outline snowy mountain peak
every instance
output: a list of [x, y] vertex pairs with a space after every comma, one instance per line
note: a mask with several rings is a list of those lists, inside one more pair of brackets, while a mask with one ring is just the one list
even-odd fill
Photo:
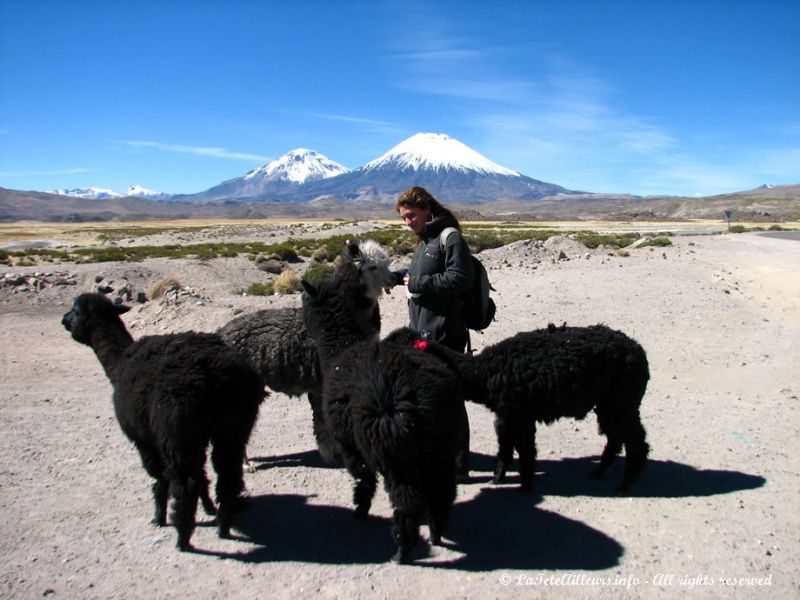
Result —
[[301, 184], [310, 181], [325, 179], [348, 172], [349, 169], [318, 152], [304, 148], [297, 148], [269, 163], [248, 173], [244, 178], [245, 180], [257, 178], [272, 181], [288, 181]]
[[62, 189], [48, 190], [48, 193], [88, 199], [109, 199], [121, 197], [121, 195], [110, 189], [91, 187], [85, 187], [87, 188]]
[[464, 172], [475, 171], [485, 174], [512, 176], [522, 176], [517, 172], [495, 163], [456, 139], [445, 134], [435, 133], [417, 133], [394, 147], [378, 158], [364, 165], [363, 169], [367, 170], [390, 165], [395, 167], [408, 168], [415, 170], [426, 169], [459, 171]]
[[130, 185], [127, 189], [122, 195], [127, 197], [150, 198], [159, 198], [165, 195], [160, 192], [149, 189], [139, 185]]

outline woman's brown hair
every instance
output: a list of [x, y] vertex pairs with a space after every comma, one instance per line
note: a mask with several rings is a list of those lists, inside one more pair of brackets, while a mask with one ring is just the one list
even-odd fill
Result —
[[395, 208], [398, 213], [401, 207], [425, 209], [430, 209], [432, 220], [445, 216], [449, 217], [452, 221], [452, 226], [461, 231], [461, 226], [457, 219], [450, 210], [446, 208], [440, 203], [423, 187], [414, 186], [399, 195], [396, 201]]

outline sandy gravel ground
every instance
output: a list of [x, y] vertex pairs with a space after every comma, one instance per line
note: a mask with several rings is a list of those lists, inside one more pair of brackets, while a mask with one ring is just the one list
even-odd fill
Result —
[[[299, 303], [299, 297], [247, 298], [233, 292], [264, 277], [245, 258], [203, 262], [150, 260], [140, 264], [50, 265], [46, 269], [74, 274], [78, 285], [31, 292], [0, 291], [0, 503], [5, 517], [0, 528], [0, 598], [621, 598], [796, 598], [800, 593], [800, 518], [796, 509], [800, 478], [797, 455], [800, 340], [800, 240], [743, 234], [674, 238], [671, 248], [633, 249], [626, 258], [605, 250], [589, 251], [562, 237], [542, 247], [523, 242], [481, 254], [496, 290], [499, 320], [473, 342], [479, 348], [521, 331], [566, 322], [571, 325], [607, 324], [636, 338], [648, 352], [652, 374], [641, 412], [652, 449], [650, 464], [630, 498], [613, 495], [624, 459], [620, 458], [602, 482], [585, 477], [603, 446], [591, 416], [581, 422], [565, 420], [539, 430], [536, 494], [518, 494], [516, 472], [502, 487], [490, 484], [495, 443], [491, 414], [480, 406], [469, 405], [472, 433], [472, 480], [460, 487], [445, 548], [419, 549], [415, 565], [391, 564], [390, 506], [381, 488], [366, 524], [351, 518], [351, 480], [344, 469], [323, 466], [317, 457], [306, 400], [274, 394], [264, 403], [249, 451], [258, 469], [246, 478], [252, 507], [235, 520], [235, 540], [218, 540], [212, 520], [202, 515], [193, 541], [199, 553], [177, 553], [173, 528], [152, 528], [149, 481], [113, 416], [109, 385], [92, 351], [72, 341], [59, 322], [75, 294], [91, 288], [97, 273], [112, 279], [125, 275], [145, 289], [164, 274], [176, 276], [195, 293], [171, 304], [150, 302], [125, 315], [135, 336], [188, 329], [212, 330], [242, 311]], [[380, 301], [385, 333], [406, 322], [405, 299], [397, 291]], [[28, 275], [44, 267], [0, 269]]]

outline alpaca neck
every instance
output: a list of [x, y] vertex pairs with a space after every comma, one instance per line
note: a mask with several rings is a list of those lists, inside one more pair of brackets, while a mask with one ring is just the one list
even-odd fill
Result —
[[128, 347], [134, 343], [133, 338], [121, 322], [115, 323], [108, 327], [97, 329], [91, 333], [90, 345], [104, 369], [108, 378], [113, 384], [115, 380], [114, 374], [120, 362], [121, 356]]
[[372, 340], [373, 338], [366, 339], [348, 331], [342, 331], [324, 330], [320, 338], [317, 342], [317, 346], [321, 364], [324, 367], [331, 363], [340, 355], [347, 351], [352, 346], [360, 342]]

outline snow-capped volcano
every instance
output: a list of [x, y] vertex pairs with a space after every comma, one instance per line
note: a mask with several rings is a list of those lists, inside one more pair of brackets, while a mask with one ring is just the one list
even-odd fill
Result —
[[127, 197], [131, 197], [147, 199], [164, 199], [171, 195], [165, 193], [152, 190], [139, 185], [131, 185], [120, 195]]
[[424, 186], [441, 202], [469, 203], [499, 199], [532, 200], [569, 191], [559, 186], [530, 178], [494, 162], [452, 137], [439, 133], [418, 133], [403, 141], [381, 156], [352, 171], [314, 151], [300, 148], [240, 177], [226, 181], [201, 193], [187, 196], [174, 196], [174, 200], [204, 201], [213, 200], [257, 200], [291, 202], [305, 202], [322, 199], [347, 202], [351, 201], [392, 203], [398, 194], [413, 186]]
[[244, 180], [261, 179], [265, 181], [287, 181], [300, 184], [311, 181], [333, 177], [348, 172], [347, 168], [316, 151], [303, 148], [297, 148], [263, 166], [253, 170], [244, 176]]
[[177, 198], [194, 200], [249, 199], [281, 200], [286, 199], [294, 199], [294, 194], [305, 185], [335, 177], [348, 172], [347, 168], [316, 151], [303, 148], [298, 148], [287, 153], [279, 158], [251, 171], [244, 176], [228, 180], [201, 193]]
[[509, 176], [515, 177], [520, 176], [518, 172], [495, 163], [456, 139], [445, 134], [435, 133], [418, 133], [400, 143], [378, 158], [369, 162], [361, 168], [365, 171], [392, 166], [402, 169], [423, 170], [447, 170]]

